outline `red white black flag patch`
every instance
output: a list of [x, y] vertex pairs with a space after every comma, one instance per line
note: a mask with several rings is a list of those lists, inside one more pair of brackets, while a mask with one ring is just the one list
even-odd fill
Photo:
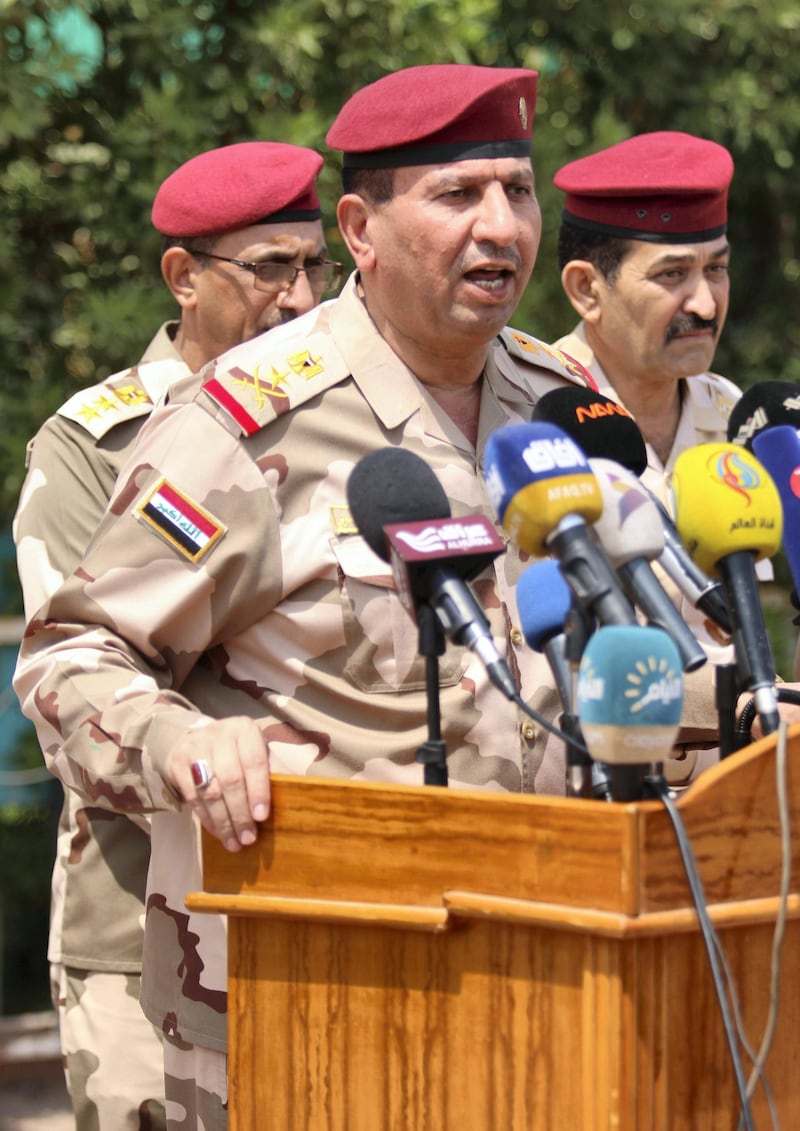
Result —
[[153, 528], [172, 545], [193, 562], [199, 561], [225, 533], [227, 528], [206, 511], [179, 491], [163, 478], [135, 509], [135, 515]]

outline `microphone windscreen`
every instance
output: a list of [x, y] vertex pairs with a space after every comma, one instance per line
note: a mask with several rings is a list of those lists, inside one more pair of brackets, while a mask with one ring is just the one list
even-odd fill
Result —
[[554, 389], [544, 394], [534, 407], [533, 419], [552, 423], [560, 428], [575, 440], [587, 456], [613, 459], [638, 476], [647, 468], [646, 446], [640, 430], [626, 409], [601, 393], [582, 388], [565, 388]]
[[778, 425], [753, 438], [753, 450], [755, 455], [763, 464], [775, 483], [781, 499], [783, 514], [783, 548], [796, 591], [800, 591], [800, 438], [796, 428], [790, 425]]
[[517, 583], [516, 590], [517, 604], [523, 635], [528, 645], [538, 652], [543, 652], [545, 644], [551, 637], [564, 631], [566, 618], [570, 610], [572, 601], [571, 591], [556, 561], [552, 559], [543, 559], [529, 566], [522, 574]]
[[660, 512], [649, 494], [634, 473], [613, 460], [591, 457], [589, 461], [600, 488], [603, 501], [602, 513], [594, 525], [594, 530], [615, 567], [619, 567], [634, 558], [643, 558], [650, 561], [660, 556], [665, 546], [664, 530]]
[[791, 425], [796, 428], [800, 427], [800, 387], [789, 382], [766, 381], [755, 384], [745, 391], [734, 406], [729, 417], [727, 434], [729, 441], [753, 451], [753, 440], [756, 435], [775, 425]]
[[484, 477], [488, 495], [497, 515], [507, 534], [522, 551], [539, 556], [547, 555], [546, 539], [567, 515], [575, 515], [590, 523], [599, 516], [602, 506], [601, 497], [587, 458], [575, 442], [558, 427], [544, 422], [532, 422], [527, 424], [506, 425], [493, 432], [487, 440], [484, 457]]
[[763, 465], [746, 448], [732, 444], [706, 443], [682, 451], [675, 462], [672, 484], [675, 501], [676, 525], [681, 539], [698, 566], [709, 575], [718, 575], [717, 563], [729, 554], [743, 550], [750, 551], [756, 560], [774, 555], [780, 547], [782, 534], [782, 507], [777, 487]]
[[360, 533], [372, 550], [383, 560], [389, 560], [389, 553], [384, 532], [386, 526], [408, 522], [449, 518], [452, 511], [444, 490], [431, 468], [418, 456], [404, 448], [387, 447], [372, 451], [360, 459], [351, 472], [347, 484], [347, 498], [353, 519]]
[[586, 644], [580, 665], [576, 706], [583, 736], [593, 759], [610, 764], [642, 764], [661, 761], [668, 756], [679, 729], [683, 700], [683, 687], [680, 654], [667, 632], [652, 626], [605, 625], [597, 629]]

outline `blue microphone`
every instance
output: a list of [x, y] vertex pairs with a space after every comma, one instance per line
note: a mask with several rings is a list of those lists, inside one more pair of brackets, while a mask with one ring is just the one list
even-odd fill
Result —
[[795, 427], [786, 423], [767, 428], [752, 438], [752, 450], [773, 480], [778, 491], [783, 511], [782, 546], [790, 571], [796, 593], [800, 591], [800, 437]]
[[587, 458], [573, 439], [557, 426], [542, 422], [533, 423], [503, 426], [489, 436], [485, 450], [484, 478], [489, 498], [506, 532], [520, 549], [537, 557], [553, 555], [558, 558], [565, 578], [581, 605], [602, 623], [631, 624], [636, 622], [635, 613], [605, 553], [590, 528], [602, 512], [602, 497], [599, 485]]
[[561, 727], [566, 743], [566, 769], [565, 792], [568, 797], [594, 797], [611, 799], [608, 779], [603, 767], [587, 756], [574, 705], [577, 686], [578, 665], [586, 642], [595, 625], [577, 603], [557, 563], [554, 559], [543, 559], [529, 566], [517, 582], [516, 591], [517, 606], [523, 635], [529, 646], [547, 658], [563, 707]]
[[572, 606], [572, 594], [556, 561], [552, 559], [543, 559], [530, 565], [521, 576], [516, 587], [516, 598], [522, 632], [528, 645], [548, 660], [564, 710], [571, 711], [573, 695], [571, 667], [567, 655], [566, 622]]
[[[580, 665], [577, 695], [577, 711], [584, 739], [593, 758], [610, 767], [613, 800], [629, 800], [638, 798], [642, 776], [669, 756], [678, 734], [683, 703], [683, 683], [681, 658], [676, 645], [664, 630], [653, 626], [600, 626], [588, 642]], [[623, 770], [638, 768], [640, 773], [626, 774]]]

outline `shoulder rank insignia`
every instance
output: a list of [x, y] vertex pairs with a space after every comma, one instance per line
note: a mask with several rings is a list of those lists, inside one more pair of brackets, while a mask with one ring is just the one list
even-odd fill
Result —
[[229, 414], [245, 436], [253, 435], [270, 422], [311, 399], [319, 393], [337, 384], [349, 374], [349, 369], [328, 335], [312, 335], [303, 340], [298, 336], [282, 335], [272, 330], [263, 340], [257, 339], [236, 350], [237, 363], [216, 371], [203, 385], [202, 392]]
[[171, 359], [167, 361], [149, 363], [124, 370], [95, 385], [77, 392], [57, 410], [57, 414], [80, 425], [96, 439], [100, 439], [117, 424], [150, 414], [155, 404], [150, 392], [159, 393], [188, 370], [184, 363]]
[[570, 380], [574, 383], [586, 386], [597, 392], [595, 381], [584, 367], [569, 355], [538, 339], [515, 329], [506, 326], [499, 336], [509, 354], [551, 371]]
[[202, 507], [195, 503], [166, 480], [162, 479], [134, 509], [135, 516], [153, 529], [184, 556], [193, 562], [199, 561], [225, 533], [227, 528]]

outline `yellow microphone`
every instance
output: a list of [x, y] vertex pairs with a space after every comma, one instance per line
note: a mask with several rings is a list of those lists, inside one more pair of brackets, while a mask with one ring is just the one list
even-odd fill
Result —
[[672, 482], [677, 529], [686, 548], [702, 571], [720, 578], [728, 607], [740, 681], [753, 695], [765, 735], [777, 730], [779, 720], [773, 656], [759, 597], [755, 566], [757, 561], [770, 557], [780, 548], [783, 528], [783, 512], [778, 488], [762, 464], [747, 449], [731, 443], [710, 443], [698, 445], [681, 453], [676, 460]]

